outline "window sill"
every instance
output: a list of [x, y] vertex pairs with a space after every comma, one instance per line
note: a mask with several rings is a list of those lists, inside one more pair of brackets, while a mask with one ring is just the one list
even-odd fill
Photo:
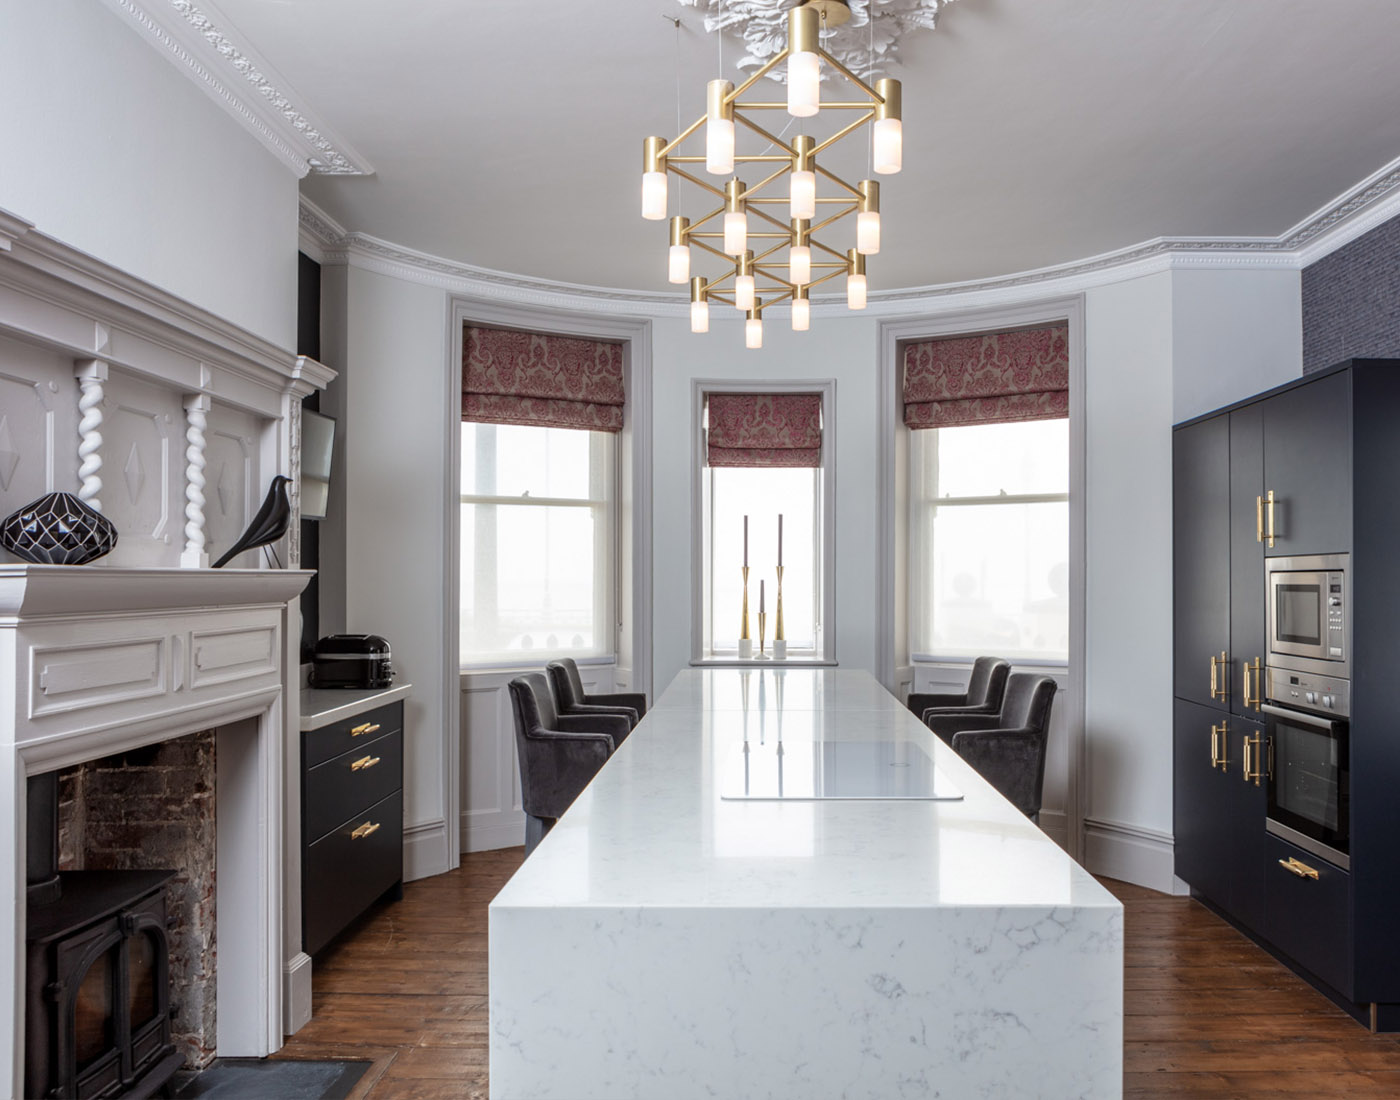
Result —
[[820, 667], [837, 667], [838, 661], [818, 658], [789, 657], [783, 660], [768, 658], [740, 658], [736, 656], [694, 659], [689, 662], [690, 667], [705, 668], [738, 668], [805, 667], [809, 668]]

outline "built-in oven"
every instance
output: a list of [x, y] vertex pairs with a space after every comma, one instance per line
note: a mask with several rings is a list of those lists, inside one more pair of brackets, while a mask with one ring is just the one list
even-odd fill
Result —
[[1266, 558], [1267, 590], [1268, 665], [1286, 667], [1342, 678], [1349, 678], [1349, 595], [1347, 582], [1348, 554]]
[[1267, 701], [1261, 708], [1265, 724], [1265, 743], [1257, 766], [1267, 785], [1267, 831], [1345, 870], [1349, 870], [1349, 681], [1286, 669], [1267, 669]]

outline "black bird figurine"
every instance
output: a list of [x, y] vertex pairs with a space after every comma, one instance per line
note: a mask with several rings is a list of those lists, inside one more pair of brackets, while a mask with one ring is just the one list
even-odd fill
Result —
[[273, 479], [266, 496], [256, 514], [244, 532], [227, 552], [213, 564], [213, 568], [220, 568], [244, 551], [273, 543], [287, 531], [291, 515], [291, 507], [286, 488], [292, 479], [278, 474]]

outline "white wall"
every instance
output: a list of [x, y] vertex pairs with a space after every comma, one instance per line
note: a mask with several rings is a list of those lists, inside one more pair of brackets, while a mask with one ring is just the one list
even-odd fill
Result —
[[295, 342], [298, 181], [293, 173], [109, 10], [93, 0], [12, 0], [1, 5], [0, 124], [0, 207], [28, 220], [46, 233], [159, 286], [290, 350]]
[[348, 497], [343, 515], [345, 558], [344, 626], [351, 633], [378, 633], [390, 640], [397, 679], [414, 684], [405, 706], [405, 875], [414, 879], [449, 867], [446, 811], [448, 739], [456, 736], [457, 684], [453, 653], [443, 653], [445, 579], [455, 564], [446, 561], [449, 441], [446, 435], [447, 367], [447, 305], [444, 291], [350, 267], [345, 272], [345, 335], [334, 339], [345, 360], [339, 400], [345, 461], [340, 471]]
[[1085, 861], [1088, 868], [1165, 889], [1171, 884], [1172, 777], [1171, 428], [1173, 421], [1172, 272], [1164, 272], [1090, 290], [1086, 293], [1086, 568]]
[[687, 319], [664, 318], [654, 321], [653, 574], [654, 686], [659, 695], [691, 658], [692, 572], [701, 564], [691, 561], [691, 408], [691, 379], [836, 380], [836, 539], [834, 572], [836, 587], [836, 658], [841, 666], [875, 671], [877, 515], [876, 477], [877, 326], [869, 317], [817, 316], [809, 333], [791, 333], [785, 312], [777, 311], [765, 322], [764, 348], [751, 351], [743, 347], [742, 320], [719, 317], [716, 307], [708, 335], [691, 334]]
[[1301, 271], [1265, 270], [1184, 269], [1172, 272], [1173, 421], [1183, 421], [1301, 376], [1302, 369]]

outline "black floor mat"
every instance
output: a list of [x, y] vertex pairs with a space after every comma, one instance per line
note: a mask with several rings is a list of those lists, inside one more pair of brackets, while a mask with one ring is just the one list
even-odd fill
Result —
[[216, 1059], [209, 1067], [198, 1073], [184, 1071], [177, 1073], [171, 1083], [171, 1095], [177, 1100], [204, 1098], [211, 1100], [344, 1100], [371, 1065], [371, 1061], [305, 1061], [258, 1059]]

